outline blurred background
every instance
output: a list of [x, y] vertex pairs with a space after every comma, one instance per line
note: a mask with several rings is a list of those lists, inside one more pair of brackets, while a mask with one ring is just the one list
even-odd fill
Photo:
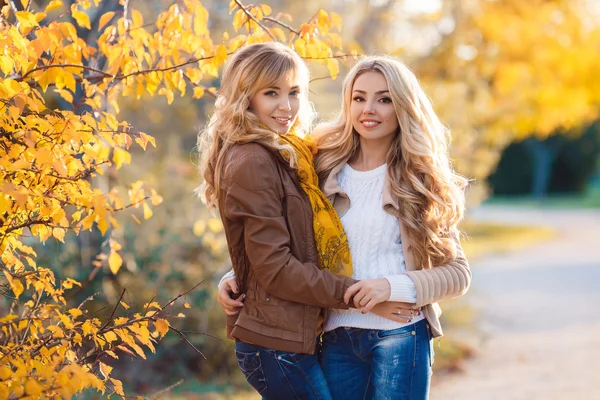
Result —
[[[600, 369], [600, 318], [593, 313], [600, 300], [600, 34], [600, 0], [266, 0], [276, 14], [295, 27], [312, 17], [321, 7], [342, 17], [342, 38], [349, 48], [367, 54], [390, 54], [399, 57], [417, 73], [443, 122], [453, 130], [452, 157], [457, 170], [471, 179], [468, 217], [464, 224], [466, 252], [472, 263], [474, 281], [466, 297], [443, 304], [446, 336], [437, 343], [432, 399], [547, 399], [600, 398], [600, 391], [594, 381]], [[192, 193], [199, 183], [195, 150], [196, 136], [210, 115], [214, 98], [207, 94], [202, 99], [176, 98], [172, 106], [157, 98], [126, 99], [122, 102], [120, 118], [156, 138], [157, 147], [134, 155], [134, 163], [114, 176], [104, 176], [98, 185], [118, 186], [122, 182], [142, 180], [162, 194], [165, 202], [154, 209], [154, 217], [140, 225], [129, 217], [121, 221], [122, 231], [112, 232], [123, 246], [124, 265], [116, 276], [92, 264], [104, 241], [98, 232], [85, 232], [60, 246], [49, 243], [39, 249], [40, 263], [51, 260], [58, 274], [86, 282], [71, 301], [77, 302], [98, 291], [108, 305], [116, 302], [123, 288], [128, 288], [125, 301], [136, 309], [153, 298], [168, 299], [202, 281], [200, 287], [185, 298], [192, 305], [179, 327], [191, 333], [190, 340], [204, 355], [199, 354], [175, 334], [169, 334], [147, 361], [121, 358], [112, 373], [126, 383], [126, 392], [147, 396], [193, 399], [256, 398], [237, 369], [232, 342], [224, 338], [225, 318], [215, 300], [217, 280], [231, 267], [220, 223]], [[343, 60], [340, 76], [334, 81], [320, 65], [312, 66], [311, 98], [321, 118], [327, 118], [339, 108], [341, 81], [352, 59]], [[216, 41], [223, 31], [233, 33], [228, 1], [205, 0]], [[153, 0], [130, 0], [131, 6], [143, 12], [145, 20], [151, 21], [173, 1]], [[218, 78], [211, 85], [219, 88]]]

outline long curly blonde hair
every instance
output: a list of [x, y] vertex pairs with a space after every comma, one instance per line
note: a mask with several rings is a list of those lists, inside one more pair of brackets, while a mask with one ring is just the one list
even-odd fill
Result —
[[358, 61], [344, 78], [342, 106], [336, 118], [330, 122], [319, 124], [312, 133], [320, 150], [316, 162], [316, 169], [321, 179], [326, 178], [334, 167], [356, 153], [360, 145], [359, 136], [352, 125], [350, 110], [353, 86], [358, 76], [369, 71], [381, 73], [386, 79], [399, 124], [399, 133], [395, 138], [387, 154], [387, 169], [391, 184], [391, 193], [398, 198], [400, 206], [400, 217], [411, 240], [411, 252], [416, 264], [425, 268], [441, 265], [456, 257], [457, 253], [456, 241], [459, 235], [457, 224], [463, 219], [465, 203], [464, 190], [468, 181], [453, 170], [448, 155], [449, 131], [439, 120], [417, 79], [410, 69], [401, 62], [390, 57], [370, 56]]
[[265, 128], [260, 122], [258, 117], [249, 109], [251, 97], [266, 87], [275, 86], [283, 79], [291, 74], [296, 78], [300, 85], [300, 103], [298, 115], [292, 129], [299, 133], [308, 132], [314, 116], [314, 111], [307, 97], [309, 80], [309, 71], [307, 66], [298, 54], [281, 43], [271, 42], [250, 45], [239, 50], [228, 63], [222, 76], [220, 91], [215, 103], [215, 110], [206, 127], [198, 133], [197, 146], [199, 157], [199, 172], [204, 182], [195, 190], [205, 204], [212, 208], [217, 207], [220, 178], [220, 173], [223, 169], [223, 161], [229, 149], [236, 144], [252, 142], [261, 142], [273, 148], [288, 151], [291, 156], [289, 165], [294, 166], [296, 162], [295, 154], [291, 146], [278, 143], [278, 134]]

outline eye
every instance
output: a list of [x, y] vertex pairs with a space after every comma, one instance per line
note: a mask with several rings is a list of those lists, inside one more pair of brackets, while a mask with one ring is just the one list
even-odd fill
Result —
[[392, 103], [392, 102], [391, 98], [387, 97], [382, 97], [379, 101], [383, 103]]
[[364, 98], [361, 96], [354, 96], [352, 100], [356, 102], [360, 102], [364, 101]]
[[266, 92], [263, 94], [266, 96], [277, 96], [277, 92], [272, 90], [270, 90]]
[[290, 96], [297, 97], [300, 95], [300, 91], [298, 90], [294, 90], [290, 92]]

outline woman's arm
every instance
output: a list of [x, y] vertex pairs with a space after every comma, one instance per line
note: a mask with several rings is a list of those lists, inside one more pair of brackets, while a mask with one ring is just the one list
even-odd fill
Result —
[[241, 223], [244, 229], [245, 250], [252, 269], [260, 284], [268, 293], [283, 299], [321, 307], [338, 308], [348, 308], [343, 299], [344, 292], [356, 281], [347, 277], [339, 276], [320, 270], [315, 263], [302, 263], [292, 255], [290, 247], [290, 235], [283, 213], [281, 194], [278, 189], [278, 177], [276, 162], [263, 148], [256, 144], [260, 149], [251, 153], [244, 153], [237, 161], [235, 168], [227, 168], [223, 178], [222, 216], [225, 224], [229, 221]]
[[414, 282], [417, 296], [416, 302], [416, 306], [420, 307], [440, 301], [458, 297], [466, 293], [470, 285], [472, 276], [469, 265], [457, 236], [455, 238], [457, 245], [457, 257], [446, 264], [427, 269], [411, 271], [406, 272], [409, 278]]
[[[356, 308], [361, 308], [363, 312], [369, 312], [377, 302], [386, 301], [410, 303], [417, 308], [443, 300], [450, 299], [463, 295], [468, 289], [471, 279], [471, 272], [458, 238], [456, 238], [457, 244], [457, 257], [446, 264], [429, 269], [408, 271], [404, 274], [391, 276], [370, 282], [361, 281], [351, 286], [346, 293], [346, 297], [354, 296]], [[371, 300], [376, 300], [375, 304]]]

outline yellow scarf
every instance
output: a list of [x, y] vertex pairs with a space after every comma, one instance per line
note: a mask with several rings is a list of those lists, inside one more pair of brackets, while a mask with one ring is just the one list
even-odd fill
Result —
[[[310, 137], [301, 138], [293, 132], [280, 136], [281, 142], [292, 146], [297, 156], [297, 173], [301, 187], [308, 197], [313, 211], [313, 220], [314, 234], [318, 253], [319, 265], [322, 270], [326, 270], [332, 273], [352, 277], [352, 263], [348, 240], [339, 217], [334, 208], [318, 186], [318, 178], [313, 165], [313, 156], [317, 151], [316, 145]], [[285, 151], [281, 151], [282, 156], [289, 161], [289, 154]]]

